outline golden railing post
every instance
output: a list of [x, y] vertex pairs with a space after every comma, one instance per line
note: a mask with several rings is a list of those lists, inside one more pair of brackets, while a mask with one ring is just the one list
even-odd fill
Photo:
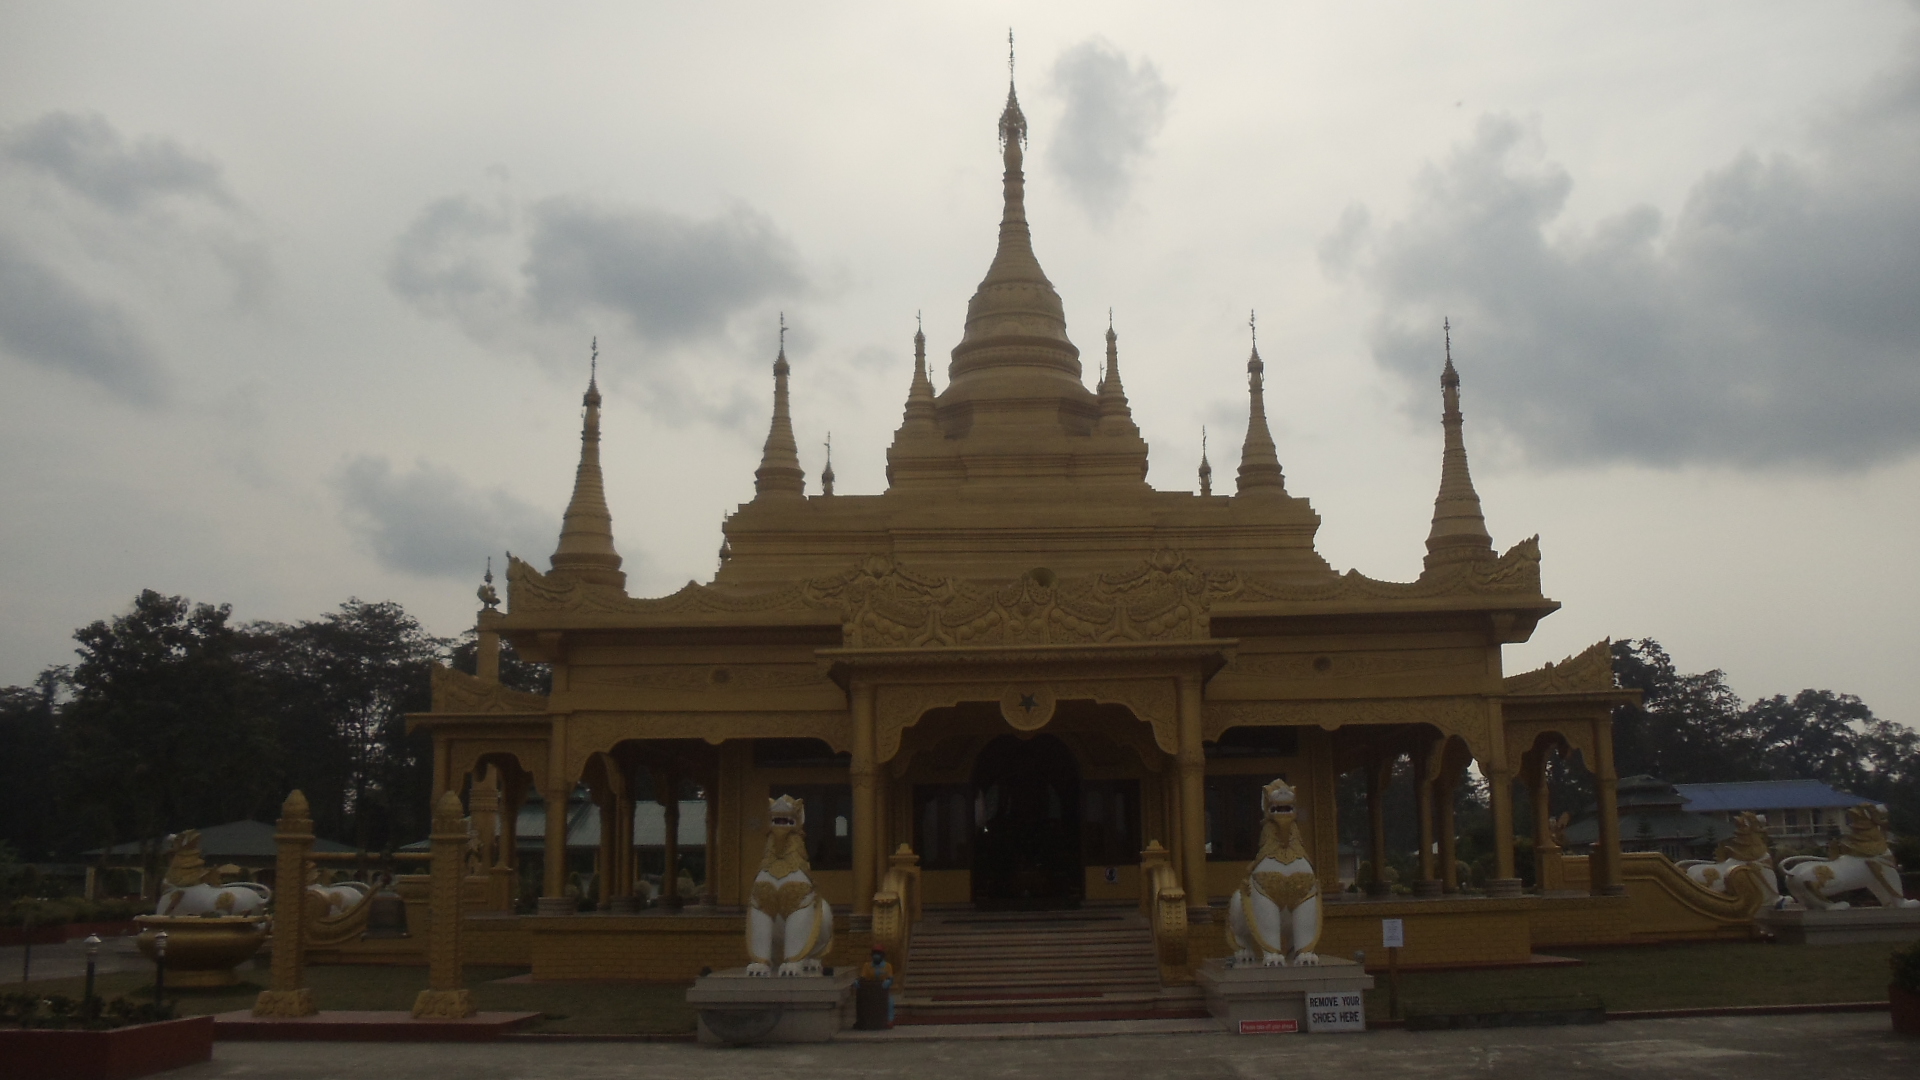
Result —
[[417, 996], [412, 1013], [415, 1018], [456, 1019], [474, 1015], [476, 1011], [464, 981], [461, 945], [462, 913], [462, 884], [469, 831], [458, 794], [450, 791], [442, 794], [435, 806], [430, 843], [431, 858], [428, 939], [429, 987]]
[[253, 1015], [261, 1017], [296, 1017], [312, 1015], [318, 1011], [310, 990], [304, 986], [305, 946], [305, 880], [308, 858], [315, 838], [309, 805], [303, 793], [296, 789], [285, 799], [276, 831], [275, 902], [271, 988], [260, 993], [253, 1008]]

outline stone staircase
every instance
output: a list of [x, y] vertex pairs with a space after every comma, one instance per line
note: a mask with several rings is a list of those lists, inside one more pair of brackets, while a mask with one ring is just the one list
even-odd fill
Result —
[[1162, 988], [1150, 928], [1138, 911], [1130, 907], [1038, 912], [929, 911], [914, 932], [897, 1007], [900, 1023], [948, 1023], [1205, 1017], [1204, 1003], [1195, 987]]

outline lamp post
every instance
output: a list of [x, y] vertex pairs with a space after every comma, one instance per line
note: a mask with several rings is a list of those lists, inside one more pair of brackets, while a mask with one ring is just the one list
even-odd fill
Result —
[[86, 968], [85, 987], [83, 999], [83, 1012], [89, 1017], [96, 1015], [98, 1011], [95, 995], [95, 983], [97, 954], [102, 943], [98, 934], [91, 934], [84, 941], [86, 960]]
[[156, 959], [154, 993], [154, 1003], [156, 1010], [161, 1008], [165, 985], [165, 974], [168, 933], [162, 930], [155, 938], [155, 951]]

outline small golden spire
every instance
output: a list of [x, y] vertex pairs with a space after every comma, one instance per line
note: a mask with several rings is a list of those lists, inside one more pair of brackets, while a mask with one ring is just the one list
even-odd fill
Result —
[[775, 381], [774, 408], [768, 436], [763, 448], [763, 459], [755, 474], [756, 499], [762, 496], [804, 496], [804, 472], [801, 468], [789, 413], [789, 396], [788, 381], [790, 366], [784, 352], [784, 338], [787, 328], [781, 311], [779, 325], [779, 350], [773, 366]]
[[1444, 443], [1441, 483], [1437, 494], [1424, 565], [1429, 570], [1444, 564], [1488, 558], [1493, 555], [1493, 545], [1485, 524], [1481, 505], [1471, 480], [1463, 433], [1463, 417], [1459, 406], [1460, 380], [1451, 358], [1450, 337], [1450, 319], [1443, 319], [1444, 365], [1442, 374]]
[[1284, 479], [1270, 431], [1264, 405], [1264, 364], [1257, 350], [1257, 326], [1254, 313], [1250, 311], [1249, 322], [1252, 347], [1247, 365], [1250, 404], [1248, 426], [1236, 479], [1236, 492], [1239, 496], [1261, 491], [1285, 495]]
[[825, 446], [826, 455], [824, 468], [821, 476], [823, 495], [829, 497], [834, 495], [834, 486], [835, 478], [831, 461], [832, 443], [830, 430], [826, 435]]
[[1109, 326], [1106, 332], [1106, 362], [1104, 372], [1097, 389], [1100, 428], [1104, 432], [1138, 434], [1138, 430], [1131, 417], [1130, 408], [1120, 376], [1117, 352], [1117, 335], [1113, 325], [1112, 308], [1109, 312]]
[[932, 428], [936, 422], [935, 395], [930, 381], [925, 352], [926, 341], [920, 313], [916, 311], [916, 332], [914, 336], [914, 370], [903, 418], [906, 426]]
[[590, 383], [583, 397], [583, 421], [581, 453], [572, 497], [564, 515], [558, 546], [549, 560], [552, 571], [591, 583], [624, 587], [625, 574], [619, 569], [622, 561], [614, 545], [599, 456], [601, 395], [597, 387], [597, 336], [590, 353]]
[[1207, 448], [1208, 435], [1205, 425], [1203, 425], [1203, 452], [1198, 474], [1201, 489], [1200, 493], [1203, 497], [1211, 495], [1211, 481], [1213, 471], [1208, 459]]

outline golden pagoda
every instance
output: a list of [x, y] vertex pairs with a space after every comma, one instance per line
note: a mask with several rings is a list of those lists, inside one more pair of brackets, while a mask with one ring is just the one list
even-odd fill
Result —
[[[1296, 790], [1304, 841], [1328, 902], [1325, 953], [1377, 945], [1381, 913], [1409, 920], [1409, 963], [1523, 961], [1536, 944], [1624, 939], [1627, 916], [1614, 808], [1611, 707], [1632, 695], [1615, 688], [1606, 642], [1562, 664], [1507, 677], [1501, 655], [1560, 605], [1542, 594], [1538, 538], [1495, 551], [1470, 477], [1450, 339], [1444, 351], [1441, 473], [1422, 574], [1408, 583], [1335, 572], [1313, 547], [1319, 515], [1289, 490], [1266, 418], [1265, 367], [1255, 344], [1247, 361], [1249, 423], [1232, 494], [1214, 494], [1207, 464], [1200, 494], [1148, 485], [1148, 447], [1130, 413], [1113, 327], [1091, 391], [1058, 295], [1034, 254], [1022, 187], [1026, 122], [1011, 84], [999, 125], [1004, 201], [997, 246], [936, 394], [921, 332], [881, 494], [808, 493], [791, 426], [785, 346], [773, 360], [773, 411], [752, 498], [727, 517], [716, 575], [658, 599], [628, 596], [603, 490], [598, 385], [590, 380], [575, 489], [547, 570], [510, 558], [505, 609], [481, 611], [479, 675], [437, 672], [433, 711], [415, 718], [433, 737], [437, 791], [498, 791], [507, 824], [531, 790], [545, 794], [545, 860], [539, 914], [515, 919], [496, 947], [546, 978], [672, 978], [744, 962], [737, 918], [758, 863], [769, 797], [805, 798], [814, 882], [842, 914], [848, 957], [879, 941], [902, 946], [925, 911], [1138, 906], [1148, 914], [1167, 982], [1227, 948], [1220, 913], [1258, 839], [1260, 786], [1281, 776]], [[1528, 784], [1535, 837], [1547, 838], [1546, 761], [1575, 753], [1593, 773], [1603, 832], [1583, 881], [1542, 873], [1543, 890], [1523, 895], [1514, 855], [1513, 787]], [[1372, 867], [1385, 866], [1384, 791], [1404, 759], [1419, 793], [1418, 877], [1396, 893], [1377, 872], [1365, 893], [1342, 887], [1335, 785], [1350, 771], [1368, 778]], [[697, 790], [706, 810], [705, 880], [687, 897], [670, 869], [653, 907], [636, 894], [633, 799], [645, 788], [676, 816], [680, 792]], [[1492, 876], [1468, 896], [1455, 868], [1453, 804], [1470, 765], [1487, 781], [1498, 851]], [[567, 795], [584, 783], [603, 820], [594, 896], [569, 895]], [[500, 640], [552, 669], [551, 696], [515, 693], [497, 682]]]

